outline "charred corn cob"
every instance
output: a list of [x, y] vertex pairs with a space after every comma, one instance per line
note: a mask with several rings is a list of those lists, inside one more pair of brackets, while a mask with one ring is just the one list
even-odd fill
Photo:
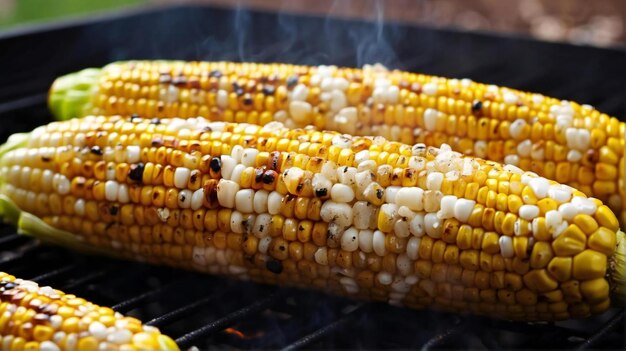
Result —
[[103, 350], [179, 350], [173, 340], [159, 332], [158, 328], [142, 325], [140, 321], [131, 317], [126, 317], [106, 307], [101, 307], [83, 299], [46, 286], [41, 288], [37, 283], [17, 278], [0, 271], [0, 349], [8, 351], [13, 350], [36, 350], [49, 351], [72, 350], [90, 351]]
[[209, 121], [202, 119], [126, 119], [118, 116], [86, 118], [54, 123], [11, 138], [0, 155], [1, 194], [0, 207], [5, 217], [26, 233], [66, 245], [148, 261], [266, 283], [318, 289], [363, 299], [377, 300], [417, 308], [431, 306], [448, 311], [469, 312], [507, 319], [550, 320], [583, 317], [606, 310], [610, 304], [610, 291], [623, 300], [625, 240], [614, 214], [599, 200], [587, 197], [584, 193], [511, 166], [462, 156], [446, 146], [438, 148], [390, 142], [381, 137], [353, 137], [333, 132], [286, 128], [276, 121], [263, 126]]
[[578, 189], [588, 195], [599, 198], [621, 216], [622, 223], [626, 223], [624, 164], [626, 124], [588, 106], [506, 88], [476, 83], [469, 80], [448, 79], [399, 71], [387, 71], [379, 66], [368, 66], [361, 70], [325, 66], [313, 67], [276, 64], [145, 61], [114, 63], [101, 70], [91, 69], [61, 78], [53, 85], [50, 95], [50, 108], [61, 119], [92, 114], [137, 114], [147, 117], [179, 117], [202, 116], [215, 120], [264, 124], [274, 120], [284, 122], [287, 127], [303, 127], [308, 125], [355, 135], [376, 135], [409, 144], [424, 143], [430, 147], [448, 143], [455, 151], [513, 165]]

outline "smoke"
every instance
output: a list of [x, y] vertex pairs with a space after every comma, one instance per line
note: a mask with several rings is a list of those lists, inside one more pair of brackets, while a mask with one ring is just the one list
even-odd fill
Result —
[[[353, 66], [362, 66], [366, 64], [380, 63], [394, 68], [399, 63], [394, 49], [401, 40], [402, 31], [399, 26], [386, 23], [384, 4], [383, 0], [334, 0], [327, 9], [316, 7], [311, 14], [293, 14], [294, 3], [287, 0], [281, 0], [279, 7], [267, 13], [250, 11], [245, 0], [238, 0], [235, 7], [228, 14], [229, 18], [222, 18], [220, 22], [227, 26], [206, 23], [215, 27], [199, 46], [197, 51], [202, 52], [201, 58], [208, 60], [223, 60], [296, 63], [313, 65], [326, 64]], [[345, 16], [357, 12], [370, 14], [369, 19], [346, 19]]]

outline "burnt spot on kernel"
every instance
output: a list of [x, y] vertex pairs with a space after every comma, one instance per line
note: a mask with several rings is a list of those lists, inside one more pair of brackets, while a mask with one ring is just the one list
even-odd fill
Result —
[[283, 269], [283, 266], [281, 262], [276, 260], [270, 260], [266, 262], [266, 269], [271, 272], [277, 274], [278, 274], [282, 273]]
[[143, 178], [144, 167], [144, 163], [140, 163], [136, 164], [131, 164], [129, 168], [128, 176], [130, 180], [137, 182], [141, 182]]

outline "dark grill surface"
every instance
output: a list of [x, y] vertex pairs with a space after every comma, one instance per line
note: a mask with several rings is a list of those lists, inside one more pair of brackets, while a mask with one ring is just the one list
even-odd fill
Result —
[[[26, 131], [50, 120], [45, 105], [46, 91], [55, 76], [90, 66], [100, 66], [114, 60], [140, 58], [165, 58], [332, 64], [352, 66], [380, 62], [390, 67], [498, 84], [591, 104], [603, 111], [624, 118], [626, 91], [626, 54], [624, 50], [607, 50], [536, 42], [523, 38], [510, 38], [390, 24], [382, 26], [365, 22], [196, 7], [177, 7], [129, 13], [0, 35], [0, 141], [15, 132]], [[131, 315], [160, 328], [184, 347], [196, 346], [201, 349], [412, 348], [432, 349], [587, 348], [626, 349], [624, 311], [615, 309], [590, 320], [558, 323], [516, 323], [422, 311], [414, 311], [377, 304], [357, 302], [311, 292], [257, 285], [159, 267], [85, 256], [58, 248], [44, 246], [31, 239], [17, 235], [11, 226], [0, 226], [0, 270], [72, 293]]]

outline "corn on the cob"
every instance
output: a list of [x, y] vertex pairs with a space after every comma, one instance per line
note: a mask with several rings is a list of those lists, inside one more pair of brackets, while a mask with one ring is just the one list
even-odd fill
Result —
[[273, 120], [285, 122], [287, 127], [303, 127], [308, 125], [355, 135], [375, 135], [406, 143], [424, 143], [430, 147], [447, 143], [456, 151], [514, 165], [576, 188], [607, 203], [626, 222], [624, 187], [625, 124], [588, 106], [467, 80], [447, 79], [368, 66], [364, 70], [323, 66], [315, 67], [276, 64], [145, 61], [113, 63], [101, 70], [91, 69], [58, 79], [51, 89], [50, 104], [52, 110], [60, 119], [93, 114], [137, 114], [147, 117], [182, 117], [201, 116], [217, 120], [263, 124]]
[[0, 271], [0, 350], [35, 350], [50, 351], [73, 350], [88, 351], [105, 350], [118, 351], [131, 350], [178, 350], [176, 343], [168, 337], [161, 334], [157, 328], [143, 325], [138, 319], [124, 316], [109, 308], [96, 305], [74, 295], [66, 294], [47, 286], [41, 287], [34, 282], [17, 278]]
[[588, 198], [581, 192], [514, 167], [462, 156], [446, 146], [439, 148], [388, 142], [382, 137], [353, 137], [333, 132], [286, 128], [276, 121], [265, 126], [208, 121], [204, 119], [125, 119], [116, 115], [56, 122], [10, 139], [0, 158], [1, 191], [0, 204], [1, 211], [25, 232], [67, 245], [117, 253], [126, 257], [256, 281], [321, 289], [358, 298], [378, 300], [418, 308], [430, 305], [448, 311], [469, 312], [509, 319], [548, 320], [583, 317], [606, 310], [610, 306], [609, 288], [624, 298], [624, 257], [626, 242], [613, 213], [597, 199]]

